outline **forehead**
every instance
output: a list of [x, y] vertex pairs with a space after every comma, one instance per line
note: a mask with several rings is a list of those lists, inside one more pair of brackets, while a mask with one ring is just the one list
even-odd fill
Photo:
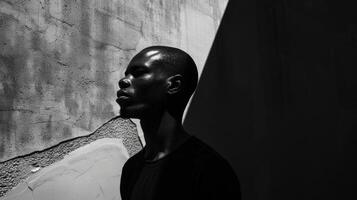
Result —
[[141, 52], [133, 57], [131, 61], [129, 63], [127, 69], [135, 67], [145, 67], [150, 68], [154, 67], [156, 62], [162, 59], [162, 55], [160, 51], [156, 50], [148, 50], [150, 51]]

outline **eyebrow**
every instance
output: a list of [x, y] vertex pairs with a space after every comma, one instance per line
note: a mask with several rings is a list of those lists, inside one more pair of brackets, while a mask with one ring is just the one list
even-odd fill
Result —
[[[140, 65], [131, 65], [130, 68], [126, 68], [128, 69], [124, 72], [125, 77], [130, 71], [131, 74], [134, 70], [134, 72], [139, 70], [143, 70], [148, 71], [149, 69], [148, 67]], [[127, 70], [129, 69], [129, 71]]]

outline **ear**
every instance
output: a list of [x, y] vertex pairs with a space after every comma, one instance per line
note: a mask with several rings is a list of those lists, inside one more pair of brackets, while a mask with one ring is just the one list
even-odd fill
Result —
[[173, 76], [172, 76], [167, 79], [168, 87], [168, 94], [175, 94], [179, 92], [182, 88], [182, 79], [183, 79], [182, 75], [178, 74], [177, 74]]

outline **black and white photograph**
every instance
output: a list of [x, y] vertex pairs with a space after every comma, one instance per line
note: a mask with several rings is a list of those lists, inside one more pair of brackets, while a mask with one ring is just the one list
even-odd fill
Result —
[[334, 200], [357, 199], [357, 7], [353, 2], [320, 0], [60, 0], [0, 0], [0, 200]]

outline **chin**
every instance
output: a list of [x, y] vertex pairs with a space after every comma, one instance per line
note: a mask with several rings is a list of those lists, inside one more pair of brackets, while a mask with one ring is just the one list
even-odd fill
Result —
[[131, 118], [140, 119], [140, 112], [137, 111], [124, 108], [123, 107], [120, 111], [120, 117], [127, 119]]
[[133, 105], [123, 105], [120, 109], [120, 117], [124, 118], [128, 118], [139, 119], [147, 118], [147, 116], [152, 116], [152, 107], [146, 104], [137, 104]]

